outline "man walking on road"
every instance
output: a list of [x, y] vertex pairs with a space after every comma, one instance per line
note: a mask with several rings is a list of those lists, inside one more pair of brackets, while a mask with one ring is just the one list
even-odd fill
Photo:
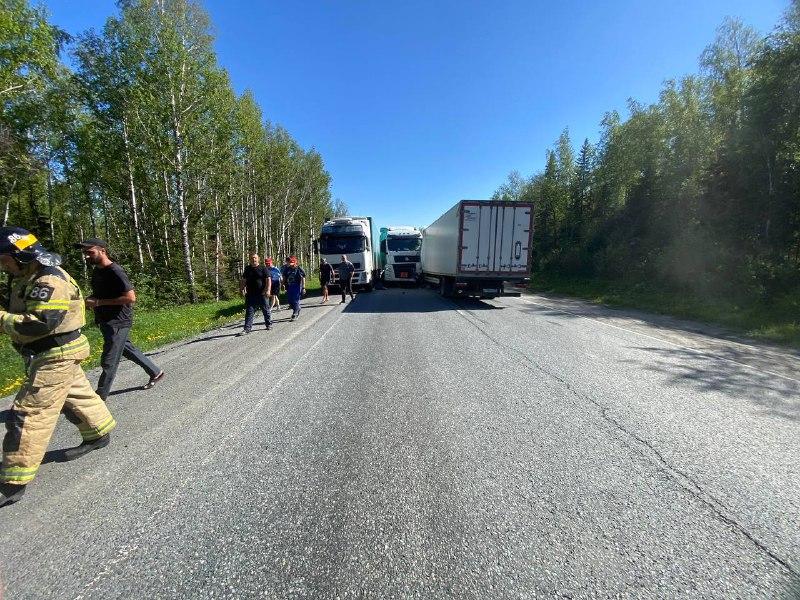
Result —
[[287, 300], [292, 310], [291, 321], [295, 321], [300, 313], [301, 306], [300, 304], [301, 298], [305, 293], [305, 279], [306, 275], [304, 271], [298, 264], [296, 256], [292, 256], [287, 259], [287, 263], [282, 270], [282, 274], [285, 286], [286, 286]]
[[260, 265], [259, 255], [254, 253], [250, 257], [250, 264], [245, 267], [240, 284], [241, 292], [245, 297], [246, 310], [244, 328], [237, 336], [249, 334], [252, 328], [254, 316], [256, 309], [260, 309], [264, 317], [266, 330], [270, 330], [272, 321], [270, 307], [268, 299], [271, 294], [271, 281], [269, 269]]
[[343, 304], [346, 300], [346, 294], [349, 293], [352, 302], [354, 298], [352, 287], [352, 281], [355, 271], [353, 263], [348, 260], [346, 255], [342, 255], [340, 264], [337, 267], [339, 278], [339, 282], [342, 298], [340, 303]]
[[273, 259], [270, 257], [265, 257], [265, 265], [269, 271], [271, 282], [271, 290], [269, 298], [270, 304], [270, 309], [280, 310], [279, 294], [281, 289], [281, 284], [282, 280], [281, 271], [278, 267], [274, 266]]
[[101, 398], [95, 393], [80, 365], [90, 354], [89, 342], [80, 329], [85, 325], [84, 300], [78, 284], [60, 267], [61, 257], [46, 250], [30, 232], [16, 227], [2, 227], [0, 231], [0, 269], [11, 276], [10, 294], [0, 310], [0, 332], [9, 335], [16, 350], [22, 355], [26, 365], [26, 378], [6, 417], [6, 432], [3, 442], [3, 457], [0, 472], [0, 507], [20, 500], [28, 484], [34, 479], [63, 408], [68, 420], [77, 426], [83, 438], [82, 444], [63, 453], [63, 460], [73, 460], [93, 450], [107, 446], [116, 422]]
[[322, 258], [320, 264], [319, 280], [321, 285], [322, 293], [322, 303], [328, 302], [329, 298], [329, 286], [333, 277], [333, 267], [329, 264], [325, 258]]
[[135, 291], [125, 271], [121, 266], [110, 259], [107, 243], [103, 239], [91, 238], [75, 244], [75, 248], [82, 249], [85, 260], [94, 266], [91, 279], [92, 295], [86, 299], [86, 308], [94, 309], [95, 321], [104, 337], [104, 343], [101, 358], [102, 373], [98, 382], [97, 393], [105, 401], [110, 393], [120, 360], [123, 356], [143, 368], [149, 376], [149, 380], [141, 389], [150, 389], [164, 377], [164, 371], [155, 364], [139, 349], [130, 342], [129, 336], [133, 321], [133, 305], [136, 300]]

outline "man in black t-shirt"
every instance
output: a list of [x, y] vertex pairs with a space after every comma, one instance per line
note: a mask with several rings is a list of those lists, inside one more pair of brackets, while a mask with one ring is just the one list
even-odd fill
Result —
[[346, 255], [341, 255], [341, 261], [337, 267], [339, 278], [339, 284], [342, 298], [340, 304], [345, 303], [346, 299], [346, 294], [349, 293], [352, 302], [354, 298], [352, 286], [352, 281], [355, 271], [355, 266], [348, 260]]
[[245, 297], [246, 310], [244, 328], [238, 335], [239, 336], [250, 333], [256, 309], [260, 309], [264, 316], [265, 325], [267, 330], [271, 330], [271, 313], [268, 299], [271, 293], [271, 274], [268, 268], [260, 265], [260, 259], [258, 254], [250, 254], [250, 264], [244, 268], [240, 285], [242, 293]]
[[109, 258], [108, 245], [103, 239], [91, 238], [74, 245], [82, 250], [85, 260], [94, 266], [91, 279], [92, 293], [85, 301], [86, 307], [94, 310], [95, 320], [104, 338], [104, 342], [101, 360], [102, 373], [98, 382], [97, 393], [104, 401], [108, 397], [122, 356], [136, 363], [146, 371], [150, 379], [141, 389], [150, 389], [164, 377], [164, 372], [128, 339], [133, 320], [133, 304], [136, 300], [135, 291], [124, 269]]

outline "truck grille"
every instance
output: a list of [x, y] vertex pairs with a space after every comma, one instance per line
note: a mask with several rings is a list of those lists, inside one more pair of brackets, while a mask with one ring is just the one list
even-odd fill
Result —
[[421, 258], [419, 254], [414, 256], [394, 256], [393, 259], [394, 263], [400, 263], [409, 262], [413, 263], [420, 262]]
[[415, 265], [401, 266], [395, 265], [393, 269], [395, 277], [400, 278], [407, 278], [411, 279], [415, 278], [416, 274], [416, 269]]

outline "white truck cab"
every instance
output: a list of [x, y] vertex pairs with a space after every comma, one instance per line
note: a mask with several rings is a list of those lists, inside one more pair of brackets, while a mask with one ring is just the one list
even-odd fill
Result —
[[379, 268], [383, 271], [383, 281], [393, 283], [418, 282], [421, 276], [421, 255], [422, 233], [417, 227], [402, 226], [398, 227], [385, 227], [380, 229]]
[[353, 280], [353, 285], [366, 291], [372, 291], [374, 284], [374, 277], [376, 269], [373, 249], [372, 230], [372, 217], [349, 216], [331, 219], [323, 224], [318, 242], [318, 249], [320, 258], [325, 258], [334, 268], [333, 285], [338, 285], [338, 272], [335, 267], [341, 262], [341, 256], [346, 255], [355, 268]]

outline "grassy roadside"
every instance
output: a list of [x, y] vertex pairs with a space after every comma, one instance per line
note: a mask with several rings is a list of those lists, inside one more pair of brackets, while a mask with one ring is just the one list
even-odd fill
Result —
[[800, 296], [789, 294], [769, 304], [754, 302], [747, 304], [738, 304], [730, 299], [703, 297], [655, 289], [641, 284], [633, 284], [616, 281], [604, 281], [574, 277], [538, 274], [533, 277], [530, 290], [540, 292], [549, 292], [586, 299], [590, 301], [616, 307], [633, 308], [725, 326], [745, 335], [795, 348], [800, 348]]
[[[204, 332], [243, 318], [244, 314], [243, 298], [229, 300], [178, 306], [153, 310], [136, 310], [134, 324], [131, 334], [131, 341], [145, 352]], [[22, 359], [12, 347], [8, 336], [0, 335], [0, 398], [16, 391], [24, 380], [24, 367]], [[98, 366], [102, 348], [102, 337], [98, 329], [90, 324], [83, 330], [91, 343], [91, 355], [82, 365], [86, 369]], [[309, 296], [319, 295], [319, 282], [309, 278], [307, 288]], [[280, 299], [282, 306], [285, 302], [285, 295], [281, 294]]]

